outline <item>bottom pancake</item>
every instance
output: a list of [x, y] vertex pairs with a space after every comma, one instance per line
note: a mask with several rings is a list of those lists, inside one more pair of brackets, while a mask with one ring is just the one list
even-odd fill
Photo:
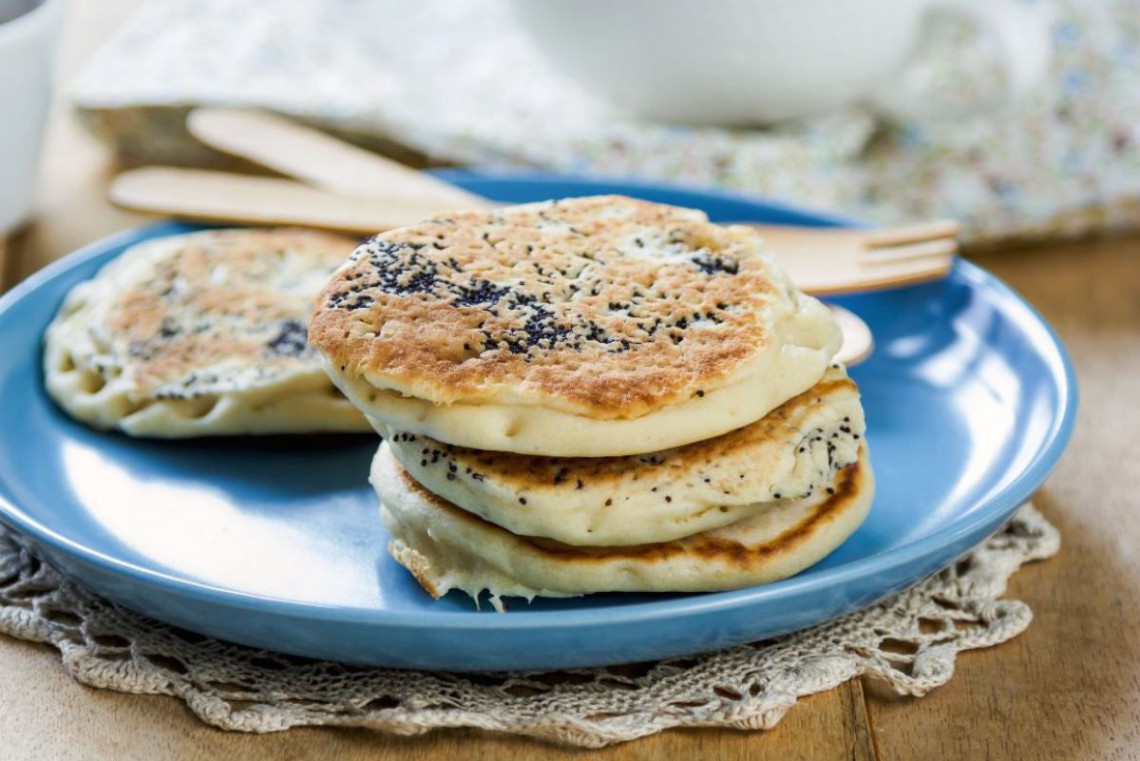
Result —
[[820, 490], [811, 498], [773, 502], [758, 506], [756, 513], [728, 526], [663, 543], [615, 547], [577, 547], [549, 540], [517, 536], [457, 507], [424, 489], [397, 463], [386, 444], [379, 449], [372, 466], [371, 480], [382, 502], [381, 513], [391, 533], [390, 552], [434, 598], [456, 588], [477, 599], [488, 590], [493, 605], [502, 611], [501, 597], [570, 597], [599, 592], [689, 592], [729, 590], [773, 581], [793, 575], [822, 559], [849, 537], [864, 520], [873, 498], [875, 484], [864, 446], [857, 461], [838, 472], [831, 486]]

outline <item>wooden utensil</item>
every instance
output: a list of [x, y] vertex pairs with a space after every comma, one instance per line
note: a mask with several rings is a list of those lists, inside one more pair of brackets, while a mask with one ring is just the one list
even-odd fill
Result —
[[832, 304], [827, 304], [841, 330], [843, 338], [842, 345], [833, 359], [849, 367], [861, 363], [869, 357], [874, 349], [873, 335], [868, 325], [858, 316], [846, 309]]
[[[271, 225], [304, 225], [368, 236], [381, 229], [403, 225], [451, 208], [435, 203], [401, 199], [381, 203], [372, 198], [332, 193], [289, 180], [192, 169], [151, 167], [125, 171], [114, 180], [109, 193], [115, 203], [132, 208], [208, 221]], [[865, 359], [874, 347], [871, 332], [863, 321], [848, 311], [832, 306], [844, 334], [844, 344], [836, 358], [849, 366]]]
[[[492, 207], [494, 203], [443, 181], [351, 145], [329, 135], [268, 112], [228, 108], [198, 108], [187, 119], [188, 130], [203, 143], [328, 190], [354, 195], [368, 195], [391, 203], [413, 200], [439, 204], [442, 209]], [[960, 226], [954, 221], [944, 220], [904, 227], [869, 230], [831, 230], [811, 227], [751, 224], [762, 234], [770, 249], [802, 290], [817, 295], [833, 295], [906, 285], [944, 277], [952, 265]]]
[[494, 203], [448, 183], [294, 121], [268, 112], [218, 107], [194, 109], [187, 117], [187, 128], [195, 138], [216, 150], [243, 158], [316, 187], [347, 194], [443, 204], [449, 209], [489, 207]]
[[291, 180], [214, 171], [169, 167], [144, 167], [125, 171], [112, 180], [109, 190], [110, 199], [119, 206], [145, 211], [169, 214], [188, 219], [246, 224], [311, 226], [365, 236], [386, 229], [407, 225], [438, 213], [456, 208], [453, 204], [396, 198], [378, 200], [367, 196], [335, 193]]
[[956, 238], [961, 225], [949, 219], [905, 227], [867, 230], [845, 228], [812, 228], [793, 226], [755, 225], [769, 248], [803, 291], [820, 297], [899, 287], [943, 278], [948, 274], [958, 249]]
[[[199, 170], [153, 167], [124, 172], [112, 184], [111, 197], [117, 204], [148, 211], [171, 212], [201, 220], [266, 224], [303, 224], [365, 235], [457, 208], [490, 208], [497, 204], [450, 184], [281, 117], [244, 109], [205, 108], [192, 111], [187, 122], [192, 135], [219, 150], [236, 155], [308, 183]], [[867, 232], [753, 224], [782, 254], [777, 255], [801, 288], [811, 293], [840, 293], [912, 282], [944, 274], [952, 262], [957, 224], [948, 222], [903, 229]], [[845, 337], [837, 359], [851, 365], [866, 359], [874, 345], [868, 325], [849, 311], [831, 306]]]
[[[470, 203], [457, 206], [452, 200], [401, 197], [375, 197], [334, 192], [283, 179], [170, 167], [146, 167], [123, 172], [110, 183], [110, 198], [119, 206], [199, 220], [248, 224], [298, 224], [364, 235], [409, 224], [436, 214], [476, 205]], [[907, 285], [943, 277], [952, 265], [956, 244], [944, 234], [957, 228], [955, 223], [932, 223], [912, 228], [875, 231], [755, 225], [779, 261], [802, 290], [818, 297]]]

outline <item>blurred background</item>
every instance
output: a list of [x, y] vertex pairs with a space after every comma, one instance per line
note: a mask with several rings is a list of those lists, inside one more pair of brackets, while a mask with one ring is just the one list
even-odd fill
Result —
[[[90, 188], [68, 188], [121, 166], [154, 163], [233, 168], [233, 163], [192, 140], [183, 123], [190, 108], [202, 104], [249, 105], [287, 114], [415, 166], [462, 164], [501, 170], [530, 169], [659, 180], [781, 197], [890, 224], [949, 216], [964, 222], [964, 242], [978, 247], [1140, 226], [1140, 177], [1136, 127], [1140, 122], [1140, 4], [1127, 0], [830, 0], [568, 2], [481, 0], [71, 0], [66, 14], [54, 109], [67, 117], [54, 119], [40, 174], [53, 175], [51, 195], [38, 198], [39, 209], [90, 202]], [[96, 237], [102, 229], [36, 232], [67, 237], [49, 248], [62, 251]], [[116, 157], [103, 173], [75, 172], [76, 162], [107, 162], [106, 144]]]

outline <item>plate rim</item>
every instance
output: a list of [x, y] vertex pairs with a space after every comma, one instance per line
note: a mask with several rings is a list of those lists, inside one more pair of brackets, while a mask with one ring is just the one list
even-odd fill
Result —
[[[472, 611], [439, 610], [429, 613], [306, 602], [239, 591], [150, 569], [107, 554], [48, 527], [0, 494], [0, 522], [56, 551], [115, 575], [204, 602], [296, 618], [378, 627], [492, 631], [530, 629], [552, 630], [600, 625], [634, 625], [697, 616], [770, 602], [772, 598], [795, 597], [836, 587], [853, 580], [903, 567], [948, 547], [988, 525], [999, 523], [1027, 500], [1051, 472], [1071, 439], [1078, 402], [1078, 388], [1072, 362], [1058, 335], [1037, 309], [1007, 284], [980, 267], [958, 257], [949, 277], [960, 276], [978, 287], [991, 289], [1032, 319], [1020, 326], [1031, 326], [1053, 355], [1044, 357], [1058, 385], [1058, 411], [1037, 449], [1023, 470], [963, 520], [879, 554], [816, 572], [764, 585], [620, 605], [551, 611], [513, 609], [510, 615], [472, 615]], [[509, 173], [444, 170], [435, 173], [441, 177], [463, 180], [605, 185], [617, 192], [667, 192], [709, 197], [808, 217], [834, 225], [854, 227], [868, 226], [862, 220], [796, 203], [729, 191], [621, 178], [539, 172]], [[222, 226], [165, 220], [120, 231], [94, 241], [42, 268], [0, 297], [0, 320], [27, 295], [112, 248], [187, 229], [217, 228]]]

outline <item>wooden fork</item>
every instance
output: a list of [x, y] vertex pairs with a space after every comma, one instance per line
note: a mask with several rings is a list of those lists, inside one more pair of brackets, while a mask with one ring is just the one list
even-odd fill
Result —
[[881, 229], [820, 228], [768, 225], [751, 225], [759, 230], [767, 245], [803, 291], [819, 296], [826, 296], [888, 288], [942, 278], [949, 271], [958, 248], [956, 238], [961, 226], [953, 220], [940, 220], [911, 226]]
[[[287, 180], [195, 170], [158, 167], [132, 170], [123, 173], [112, 183], [111, 196], [116, 203], [132, 208], [155, 212], [168, 213], [199, 220], [276, 225], [302, 225], [369, 235], [383, 228], [400, 226], [455, 207], [404, 199], [381, 203], [372, 198], [334, 193]], [[862, 320], [846, 310], [830, 306], [844, 333], [844, 343], [836, 359], [852, 366], [868, 357], [873, 347], [871, 332]]]
[[[484, 198], [465, 199], [347, 194], [283, 179], [169, 167], [147, 167], [125, 171], [113, 180], [109, 192], [114, 203], [130, 208], [200, 220], [252, 224], [303, 225], [363, 235], [410, 224], [433, 215], [461, 208], [492, 207]], [[957, 245], [951, 236], [959, 229], [955, 222], [935, 222], [911, 227], [882, 230], [836, 229], [749, 224], [760, 232], [770, 249], [803, 292], [824, 296], [895, 287], [942, 278], [952, 265]]]
[[[225, 108], [199, 108], [191, 113], [186, 123], [191, 133], [203, 143], [304, 181], [310, 188], [270, 178], [256, 178], [199, 171], [151, 168], [124, 173], [112, 187], [112, 198], [121, 205], [224, 221], [310, 224], [363, 234], [406, 224], [442, 211], [495, 206], [493, 202], [441, 180], [282, 117], [265, 112]], [[753, 224], [800, 288], [815, 295], [832, 295], [893, 287], [945, 277], [953, 262], [959, 225], [952, 221], [938, 221], [908, 227], [867, 230]], [[318, 188], [336, 195], [323, 198]]]
[[[204, 108], [192, 111], [187, 123], [192, 134], [204, 143], [305, 182], [162, 166], [125, 171], [111, 183], [111, 200], [125, 207], [211, 221], [268, 224], [299, 224], [367, 235], [458, 208], [490, 208], [498, 204], [445, 182], [286, 119], [266, 113], [238, 109]], [[943, 277], [952, 265], [958, 225], [952, 221], [883, 230], [828, 229], [754, 224], [800, 289], [816, 295], [829, 295], [905, 285]], [[852, 365], [866, 358], [873, 348], [873, 336], [864, 322], [853, 313], [831, 306], [845, 337], [837, 359]]]

